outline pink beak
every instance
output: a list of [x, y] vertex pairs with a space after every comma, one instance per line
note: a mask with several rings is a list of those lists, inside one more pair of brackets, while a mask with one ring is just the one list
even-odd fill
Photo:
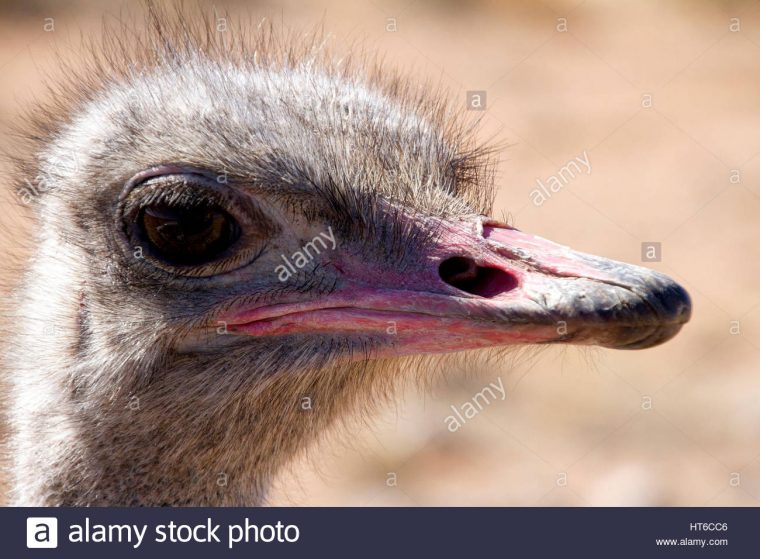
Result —
[[673, 337], [690, 318], [691, 304], [687, 292], [667, 276], [650, 270], [584, 254], [488, 219], [443, 224], [436, 242], [419, 260], [420, 264], [413, 275], [380, 269], [357, 257], [328, 252], [323, 255], [339, 272], [342, 280], [331, 294], [320, 298], [236, 310], [220, 318], [226, 322], [230, 332], [255, 336], [278, 336], [296, 334], [361, 335], [383, 340], [379, 355], [398, 355], [438, 353], [516, 344], [555, 343], [590, 344], [622, 349], [640, 349], [660, 344]]

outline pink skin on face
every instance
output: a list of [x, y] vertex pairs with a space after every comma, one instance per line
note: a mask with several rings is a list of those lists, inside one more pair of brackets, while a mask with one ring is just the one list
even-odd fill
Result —
[[[688, 318], [691, 306], [685, 292], [667, 277], [648, 270], [583, 254], [491, 220], [444, 223], [436, 244], [419, 259], [426, 264], [414, 276], [376, 269], [362, 260], [339, 254], [330, 255], [330, 261], [343, 276], [340, 289], [320, 299], [232, 310], [221, 317], [230, 332], [258, 337], [310, 333], [345, 335], [362, 334], [385, 339], [389, 344], [375, 355], [399, 355], [441, 353], [505, 345], [567, 341], [616, 347], [648, 347], [671, 337]], [[453, 258], [470, 266], [464, 276], [446, 273], [446, 262]]]
[[425, 353], [440, 353], [520, 343], [533, 343], [554, 339], [557, 335], [555, 326], [505, 329], [504, 326], [480, 321], [474, 317], [487, 317], [487, 310], [476, 300], [455, 298], [444, 295], [387, 290], [354, 290], [350, 293], [335, 294], [321, 301], [268, 306], [227, 318], [228, 330], [255, 336], [271, 336], [300, 333], [371, 333], [386, 336], [393, 345], [388, 354], [401, 355]]

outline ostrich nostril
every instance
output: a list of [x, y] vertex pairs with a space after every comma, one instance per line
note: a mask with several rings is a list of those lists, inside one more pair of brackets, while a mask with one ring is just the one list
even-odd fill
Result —
[[439, 273], [442, 279], [447, 283], [456, 287], [462, 282], [471, 280], [476, 276], [478, 267], [472, 259], [463, 257], [453, 257], [441, 262], [439, 269]]
[[515, 277], [499, 269], [479, 266], [471, 258], [463, 257], [452, 257], [441, 262], [439, 269], [439, 275], [444, 282], [467, 293], [488, 298], [494, 297], [517, 287], [518, 283]]

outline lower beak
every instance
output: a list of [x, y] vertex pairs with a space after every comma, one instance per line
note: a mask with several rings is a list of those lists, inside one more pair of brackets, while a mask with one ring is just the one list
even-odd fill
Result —
[[[411, 277], [368, 269], [367, 265], [348, 258], [337, 266], [346, 276], [345, 286], [325, 298], [245, 310], [223, 318], [232, 332], [258, 336], [307, 333], [372, 335], [384, 339], [385, 354], [437, 353], [525, 343], [572, 343], [622, 349], [640, 349], [654, 346], [671, 339], [690, 318], [691, 304], [687, 292], [669, 277], [651, 270], [581, 253], [494, 221], [486, 220], [444, 224], [434, 246], [419, 260], [424, 261], [421, 271]], [[340, 256], [331, 255], [330, 259], [337, 265]]]

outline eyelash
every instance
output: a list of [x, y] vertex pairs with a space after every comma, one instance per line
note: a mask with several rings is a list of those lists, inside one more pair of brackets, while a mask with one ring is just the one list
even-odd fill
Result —
[[145, 190], [149, 191], [148, 195], [140, 195], [137, 204], [125, 204], [124, 214], [128, 215], [152, 205], [163, 204], [180, 208], [190, 208], [208, 204], [216, 205], [232, 214], [236, 213], [236, 204], [226, 196], [214, 191], [209, 187], [199, 182], [193, 183], [194, 190], [189, 181], [184, 181], [184, 184], [179, 184], [168, 177], [162, 177], [157, 180], [151, 180], [135, 187], [130, 193], [128, 198], [132, 198]]

